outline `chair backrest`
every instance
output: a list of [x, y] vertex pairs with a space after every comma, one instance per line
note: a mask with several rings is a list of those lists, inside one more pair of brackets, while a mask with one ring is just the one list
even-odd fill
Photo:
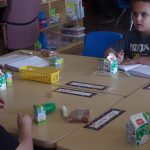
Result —
[[28, 48], [29, 47], [33, 45], [35, 45], [34, 44], [38, 38], [39, 34], [38, 21], [38, 14], [40, 10], [41, 2], [41, 0], [8, 0], [8, 5], [3, 15], [3, 22], [6, 22], [6, 41], [7, 48], [12, 49]]
[[123, 38], [122, 34], [117, 32], [105, 31], [97, 31], [95, 32], [90, 32], [85, 36], [84, 43], [83, 55], [85, 56], [100, 57], [104, 57], [104, 54], [105, 50], [109, 48], [115, 44], [115, 43]]

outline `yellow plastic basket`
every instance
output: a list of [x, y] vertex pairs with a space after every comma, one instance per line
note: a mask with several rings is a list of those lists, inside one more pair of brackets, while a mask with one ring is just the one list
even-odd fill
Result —
[[54, 69], [45, 68], [37, 67], [29, 66], [26, 66], [19, 68], [19, 76], [23, 79], [25, 79], [37, 81], [48, 83], [54, 83], [58, 81], [59, 81], [59, 76], [60, 70]]

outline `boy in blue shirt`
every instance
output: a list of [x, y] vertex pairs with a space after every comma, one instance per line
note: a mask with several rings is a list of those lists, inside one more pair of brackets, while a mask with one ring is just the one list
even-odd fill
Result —
[[132, 0], [131, 4], [132, 6], [132, 16], [135, 29], [124, 34], [124, 36], [122, 40], [116, 44], [114, 48], [112, 50], [111, 48], [107, 50], [105, 54], [108, 55], [108, 53], [113, 52], [117, 55], [119, 64], [141, 64], [150, 65], [150, 0]]
[[[17, 119], [17, 123], [19, 131], [19, 139], [17, 140], [11, 135], [0, 125], [0, 147], [1, 147], [0, 149], [5, 150], [33, 150], [32, 133], [32, 121], [30, 117], [26, 115], [18, 114]], [[0, 96], [0, 108], [4, 108], [4, 104], [5, 105], [3, 100]]]

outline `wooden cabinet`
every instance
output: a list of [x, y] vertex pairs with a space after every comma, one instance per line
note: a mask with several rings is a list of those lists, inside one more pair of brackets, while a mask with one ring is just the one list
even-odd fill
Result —
[[[39, 21], [40, 31], [45, 33], [46, 35], [49, 34], [50, 36], [51, 32], [56, 32], [59, 36], [59, 40], [55, 40], [55, 42], [59, 42], [60, 42], [61, 34], [61, 29], [65, 24], [78, 25], [83, 26], [83, 21], [84, 20], [80, 19], [73, 21], [68, 20], [66, 13], [66, 1], [64, 0], [41, 0], [41, 13], [45, 13], [43, 14], [45, 15], [41, 14], [41, 18], [45, 17], [46, 18], [45, 21]], [[71, 42], [64, 42], [68, 44], [61, 44], [64, 46], [59, 45], [58, 47], [56, 50], [58, 51], [62, 51], [67, 50], [70, 48], [74, 47], [82, 43], [83, 41], [82, 39], [81, 41]]]

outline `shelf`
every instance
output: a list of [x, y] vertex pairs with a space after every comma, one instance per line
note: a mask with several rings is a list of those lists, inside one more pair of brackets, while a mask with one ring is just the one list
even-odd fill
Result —
[[62, 52], [63, 52], [67, 50], [77, 46], [83, 44], [83, 41], [78, 41], [80, 42], [75, 42], [71, 43], [64, 47], [60, 48], [59, 48], [55, 51]]
[[42, 32], [43, 32], [52, 28], [59, 27], [57, 26], [62, 26], [63, 24], [63, 22], [57, 22], [59, 23], [51, 24], [47, 27], [39, 30], [41, 31]]
[[[72, 25], [76, 25], [78, 24], [82, 26], [83, 24], [83, 20], [81, 19], [79, 19], [77, 23], [77, 21], [71, 21], [67, 20], [66, 9], [66, 0], [48, 0], [44, 2], [41, 2], [41, 11], [44, 12], [45, 12], [45, 20], [43, 19], [48, 25], [48, 27], [47, 27], [40, 29], [40, 32], [44, 32], [46, 34], [47, 40], [50, 44], [47, 47], [47, 49], [51, 49], [54, 45], [54, 48], [56, 45], [57, 49], [55, 50], [60, 51], [64, 51], [71, 48], [76, 46], [82, 43], [83, 43], [83, 41], [73, 40], [73, 42], [69, 41], [62, 40], [61, 33], [61, 28], [64, 24], [69, 23], [74, 24]], [[52, 24], [50, 24], [50, 20], [54, 19], [54, 23], [55, 21], [55, 14], [57, 17], [58, 13], [60, 17], [60, 22]], [[50, 14], [50, 9], [53, 10], [53, 9], [50, 8], [56, 8], [52, 11], [51, 12], [51, 14]], [[44, 23], [43, 24], [43, 26], [42, 26], [42, 20], [41, 22], [41, 28], [44, 27]], [[54, 35], [52, 32], [58, 33]], [[53, 16], [54, 18], [51, 17]], [[46, 27], [46, 24], [45, 25]]]

